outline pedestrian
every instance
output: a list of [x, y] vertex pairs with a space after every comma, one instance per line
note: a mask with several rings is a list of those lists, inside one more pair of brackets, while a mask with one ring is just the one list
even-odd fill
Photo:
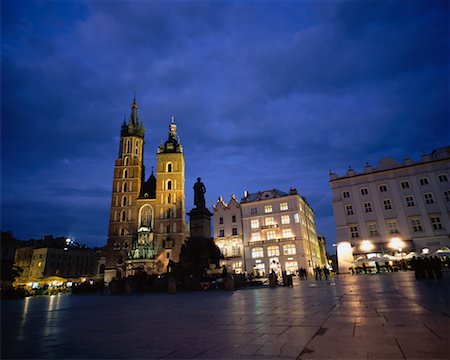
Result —
[[377, 273], [380, 273], [380, 266], [377, 261], [376, 263], [375, 261], [376, 269]]
[[328, 278], [328, 268], [327, 270], [326, 266], [324, 266], [323, 271], [325, 279], [326, 281]]
[[439, 257], [435, 256], [433, 256], [431, 262], [432, 260], [432, 268], [436, 279], [442, 279], [443, 277], [441, 269], [441, 261]]
[[424, 260], [424, 266], [426, 273], [428, 279], [434, 279], [433, 268], [432, 264], [432, 260], [430, 258], [426, 257]]
[[416, 280], [419, 279], [419, 275], [417, 263], [417, 260], [415, 256], [414, 255], [411, 261], [411, 265], [413, 270], [415, 274], [415, 278]]

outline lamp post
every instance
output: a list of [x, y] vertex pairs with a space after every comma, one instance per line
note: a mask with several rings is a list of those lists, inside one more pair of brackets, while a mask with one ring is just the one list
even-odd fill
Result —
[[335, 243], [333, 243], [333, 247], [335, 248], [335, 259], [336, 267], [335, 271], [337, 275], [339, 269], [338, 262], [337, 246], [337, 244]]

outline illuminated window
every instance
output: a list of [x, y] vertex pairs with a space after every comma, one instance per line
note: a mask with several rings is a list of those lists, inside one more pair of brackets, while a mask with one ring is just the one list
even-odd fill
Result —
[[411, 219], [411, 226], [413, 230], [413, 232], [422, 232], [423, 230], [422, 224], [420, 219], [416, 218], [417, 219]]
[[356, 226], [350, 226], [350, 231], [352, 239], [353, 238], [358, 238], [359, 236], [358, 227]]
[[256, 229], [260, 227], [259, 220], [260, 219], [252, 219], [251, 222], [251, 227], [252, 229]]
[[267, 249], [267, 256], [271, 257], [275, 256], [279, 256], [280, 255], [280, 251], [278, 246], [269, 246]]
[[365, 204], [364, 202], [364, 208], [366, 213], [368, 213], [372, 212], [371, 204], [370, 202], [366, 202]]
[[125, 192], [127, 192], [127, 182], [124, 182], [123, 185], [122, 191]]
[[406, 189], [411, 187], [410, 186], [409, 181], [402, 181], [401, 184], [402, 189]]
[[288, 210], [288, 203], [281, 203], [280, 206], [280, 210], [283, 211]]
[[370, 236], [377, 236], [378, 234], [377, 224], [375, 223], [369, 223], [367, 224], [369, 235]]
[[407, 196], [405, 198], [407, 206], [410, 207], [415, 206], [415, 204], [414, 197], [411, 195]]
[[121, 214], [121, 218], [122, 222], [125, 222], [126, 220], [126, 212], [124, 209]]
[[238, 235], [238, 231], [237, 228], [232, 228], [232, 235]]
[[428, 178], [424, 177], [425, 178], [421, 178], [420, 177], [419, 182], [421, 186], [429, 185], [429, 181]]
[[274, 225], [275, 224], [274, 219], [273, 217], [266, 217], [265, 220], [265, 224], [266, 226], [270, 225]]
[[126, 178], [128, 177], [128, 171], [129, 170], [125, 169], [123, 171], [123, 176], [121, 177]]
[[252, 241], [260, 241], [261, 239], [260, 233], [258, 232], [254, 232], [256, 233], [252, 233], [252, 238], [251, 236]]
[[387, 226], [389, 235], [390, 234], [398, 234], [399, 232], [398, 225], [396, 220], [389, 220], [391, 221], [387, 221]]
[[290, 224], [290, 216], [288, 215], [282, 215], [281, 218], [281, 223], [284, 224]]
[[346, 205], [346, 211], [347, 215], [352, 215], [354, 214], [353, 210], [352, 205]]
[[342, 193], [342, 197], [345, 198], [350, 198], [350, 192], [349, 191], [345, 191], [343, 192]]
[[167, 172], [172, 172], [172, 163], [168, 163], [167, 166]]
[[431, 216], [430, 218], [432, 226], [434, 230], [442, 230], [443, 228], [442, 223], [441, 225], [441, 220], [439, 216]]
[[256, 215], [257, 213], [257, 208], [255, 207], [253, 208], [251, 208], [250, 211], [251, 215]]
[[256, 247], [258, 248], [253, 248], [252, 251], [252, 258], [262, 258], [264, 255], [264, 249], [261, 247]]
[[272, 210], [272, 205], [267, 205], [264, 207], [265, 213], [270, 213], [274, 210]]
[[276, 239], [276, 232], [272, 230], [270, 231], [268, 231], [266, 237], [267, 235], [267, 238], [268, 240], [272, 239]]
[[366, 188], [361, 188], [360, 191], [361, 195], [368, 195], [368, 189]]
[[224, 237], [224, 230], [222, 229], [220, 230], [219, 231], [219, 237]]
[[385, 210], [389, 210], [393, 208], [392, 207], [390, 199], [384, 199], [383, 202], [384, 208]]
[[241, 261], [237, 261], [233, 263], [232, 267], [235, 272], [241, 272], [242, 268], [242, 263]]
[[126, 157], [124, 163], [125, 166], [128, 166], [129, 164], [129, 159], [130, 158]]
[[127, 198], [125, 195], [122, 200], [122, 206], [124, 206], [124, 208], [127, 204]]
[[441, 174], [443, 175], [439, 175], [438, 178], [440, 182], [448, 182], [448, 178], [446, 174]]
[[387, 186], [385, 185], [380, 185], [379, 187], [379, 191], [382, 192], [386, 192], [387, 190]]
[[294, 213], [294, 221], [295, 223], [299, 223], [300, 222], [300, 218], [298, 213]]
[[425, 192], [424, 197], [426, 204], [434, 204], [434, 200], [433, 195], [432, 193], [426, 193]]
[[167, 182], [167, 190], [171, 190], [172, 188], [172, 182], [173, 181], [169, 180]]
[[286, 255], [295, 255], [296, 253], [296, 249], [295, 244], [287, 244], [283, 246], [283, 254]]
[[283, 229], [282, 232], [283, 238], [288, 238], [292, 237], [292, 233], [291, 229]]

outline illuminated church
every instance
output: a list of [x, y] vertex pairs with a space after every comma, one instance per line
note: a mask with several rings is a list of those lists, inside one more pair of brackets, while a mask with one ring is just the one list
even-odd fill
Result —
[[169, 126], [168, 139], [157, 148], [156, 175], [153, 170], [149, 177], [145, 178], [144, 153], [144, 137], [145, 131], [137, 113], [138, 106], [134, 98], [128, 123], [124, 120], [121, 131], [118, 157], [115, 161], [108, 238], [106, 249], [105, 278], [106, 282], [143, 271], [151, 274], [164, 272], [170, 260], [178, 261], [181, 245], [185, 242], [187, 229], [185, 219], [185, 169], [183, 149], [177, 134], [177, 128], [173, 117]]

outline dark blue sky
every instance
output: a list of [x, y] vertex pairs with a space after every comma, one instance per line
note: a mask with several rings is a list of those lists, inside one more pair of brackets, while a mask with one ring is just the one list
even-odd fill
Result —
[[250, 2], [214, 1], [2, 1], [1, 6], [2, 51], [1, 56], [1, 230], [12, 230], [18, 238], [25, 239], [49, 234], [74, 236], [78, 242], [99, 246], [106, 244], [113, 168], [118, 149], [119, 132], [125, 111], [128, 117], [135, 86], [140, 117], [146, 128], [145, 162], [148, 170], [154, 165], [157, 146], [166, 136], [171, 114], [175, 115], [186, 158], [187, 209], [193, 208], [191, 188], [197, 176], [201, 176], [207, 188], [207, 202], [211, 207], [220, 194], [228, 201], [231, 194], [277, 188], [286, 191], [293, 185], [308, 199], [315, 212], [319, 231], [332, 243], [335, 237], [328, 177], [330, 168], [342, 175], [349, 165], [360, 171], [367, 161], [374, 166], [386, 155], [402, 160], [407, 154], [417, 160], [423, 152], [449, 144], [449, 7], [446, 1], [254, 1]]

